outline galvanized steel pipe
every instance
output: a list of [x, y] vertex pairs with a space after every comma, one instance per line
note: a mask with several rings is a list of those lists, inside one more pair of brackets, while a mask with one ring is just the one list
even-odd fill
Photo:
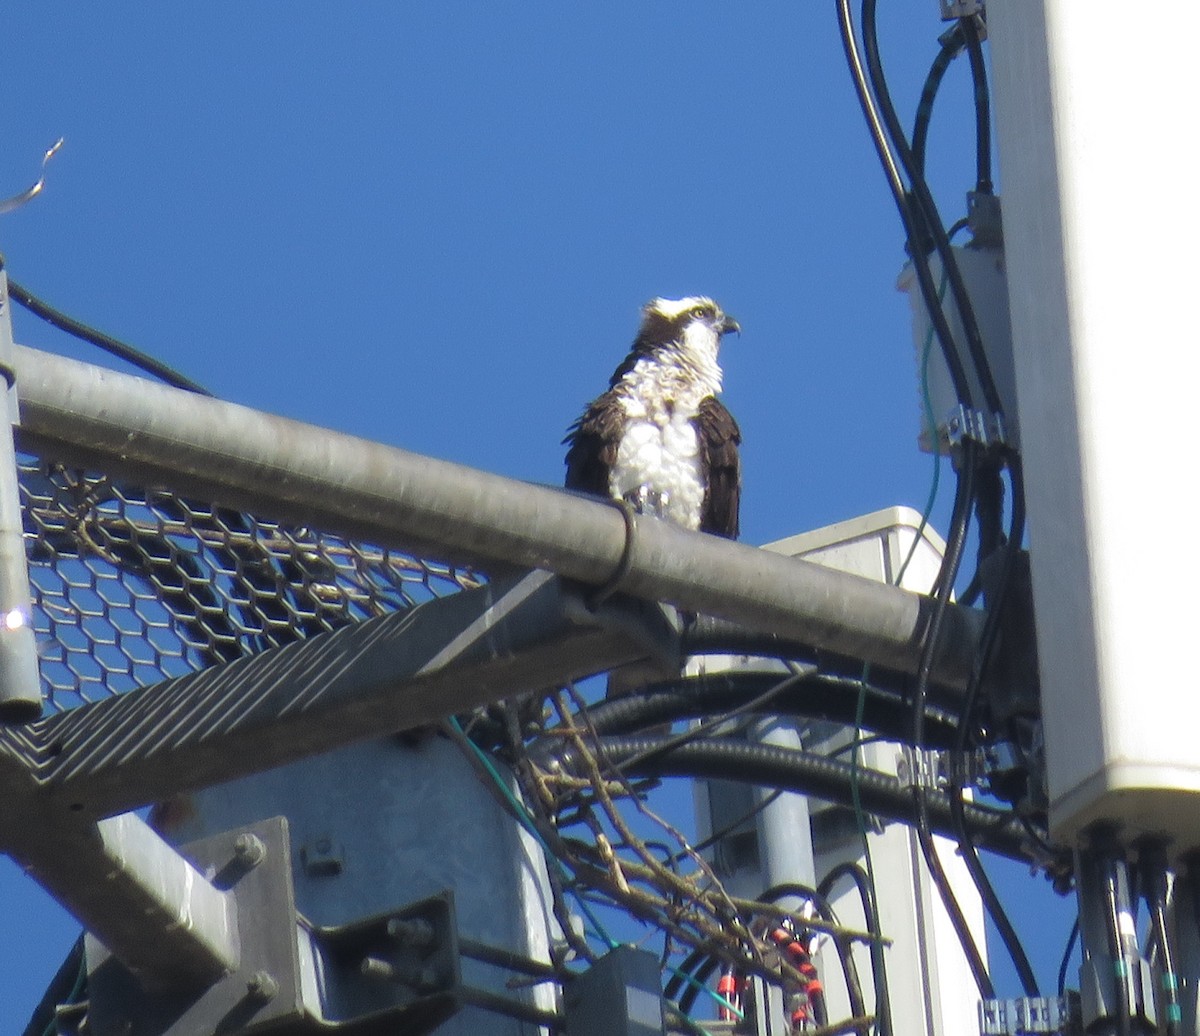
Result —
[[0, 721], [22, 722], [37, 717], [42, 710], [41, 690], [33, 629], [29, 580], [25, 554], [13, 433], [9, 429], [17, 414], [12, 368], [15, 347], [11, 335], [10, 305], [7, 288], [7, 276], [0, 261], [0, 372], [7, 384], [0, 384], [0, 483]]
[[[605, 584], [622, 565], [621, 592], [725, 618], [840, 654], [911, 673], [931, 605], [926, 597], [849, 574], [638, 516], [627, 552], [625, 519], [614, 507], [552, 487], [528, 484], [20, 346], [14, 351], [21, 403], [20, 445], [36, 453], [287, 521], [455, 562], [542, 568], [590, 584]], [[951, 687], [965, 685], [980, 627], [980, 614], [969, 609], [950, 607], [933, 678]]]

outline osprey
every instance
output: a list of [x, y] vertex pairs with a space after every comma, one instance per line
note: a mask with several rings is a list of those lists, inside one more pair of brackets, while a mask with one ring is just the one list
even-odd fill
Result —
[[652, 514], [686, 528], [734, 538], [738, 535], [740, 490], [739, 427], [717, 396], [722, 386], [722, 371], [717, 361], [722, 336], [741, 327], [708, 297], [688, 297], [677, 300], [655, 298], [643, 307], [641, 325], [630, 352], [611, 377], [608, 390], [589, 405], [567, 434], [566, 487], [628, 502], [639, 512]]

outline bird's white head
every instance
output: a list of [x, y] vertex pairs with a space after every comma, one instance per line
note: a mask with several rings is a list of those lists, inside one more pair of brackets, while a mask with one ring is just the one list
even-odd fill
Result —
[[689, 296], [679, 299], [654, 298], [643, 307], [641, 325], [635, 344], [635, 352], [645, 355], [665, 352], [706, 379], [720, 383], [720, 369], [717, 363], [717, 355], [722, 337], [731, 331], [740, 332], [740, 325], [709, 297]]

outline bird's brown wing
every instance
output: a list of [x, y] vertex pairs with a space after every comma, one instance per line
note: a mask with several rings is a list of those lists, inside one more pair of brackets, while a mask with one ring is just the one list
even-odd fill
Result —
[[701, 448], [707, 473], [707, 486], [701, 514], [701, 530], [733, 539], [738, 537], [741, 482], [739, 450], [741, 434], [736, 422], [725, 406], [714, 397], [710, 396], [701, 401], [697, 419]]
[[577, 422], [572, 426], [563, 442], [568, 445], [565, 484], [567, 488], [603, 497], [610, 496], [609, 474], [616, 461], [622, 425], [622, 414], [614, 393], [610, 391], [602, 395], [590, 404]]

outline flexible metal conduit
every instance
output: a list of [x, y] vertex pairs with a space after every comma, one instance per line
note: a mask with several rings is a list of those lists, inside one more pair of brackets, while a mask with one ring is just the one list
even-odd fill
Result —
[[[896, 777], [865, 767], [853, 768], [849, 762], [768, 744], [716, 739], [673, 745], [670, 738], [637, 736], [625, 737], [601, 737], [596, 743], [610, 765], [620, 767], [629, 760], [636, 760], [625, 768], [628, 776], [679, 776], [729, 780], [794, 791], [849, 807], [853, 805], [853, 786], [857, 785], [861, 806], [865, 811], [912, 824], [914, 811], [910, 789]], [[1014, 816], [964, 803], [964, 819], [973, 839], [983, 848], [1026, 863], [1029, 859], [1028, 836]], [[929, 791], [929, 815], [934, 832], [956, 838], [948, 798], [943, 791]], [[565, 744], [556, 755], [557, 764], [568, 773], [579, 773], [578, 749]]]
[[[925, 597], [859, 577], [638, 516], [627, 549], [625, 520], [615, 507], [554, 488], [523, 483], [17, 345], [15, 361], [21, 404], [20, 445], [35, 453], [338, 534], [456, 562], [541, 568], [590, 584], [605, 584], [622, 567], [621, 592], [740, 622], [764, 632], [805, 641], [816, 647], [911, 673], [930, 609]], [[978, 612], [951, 606], [945, 620], [934, 680], [954, 688], [964, 686], [981, 624]]]

